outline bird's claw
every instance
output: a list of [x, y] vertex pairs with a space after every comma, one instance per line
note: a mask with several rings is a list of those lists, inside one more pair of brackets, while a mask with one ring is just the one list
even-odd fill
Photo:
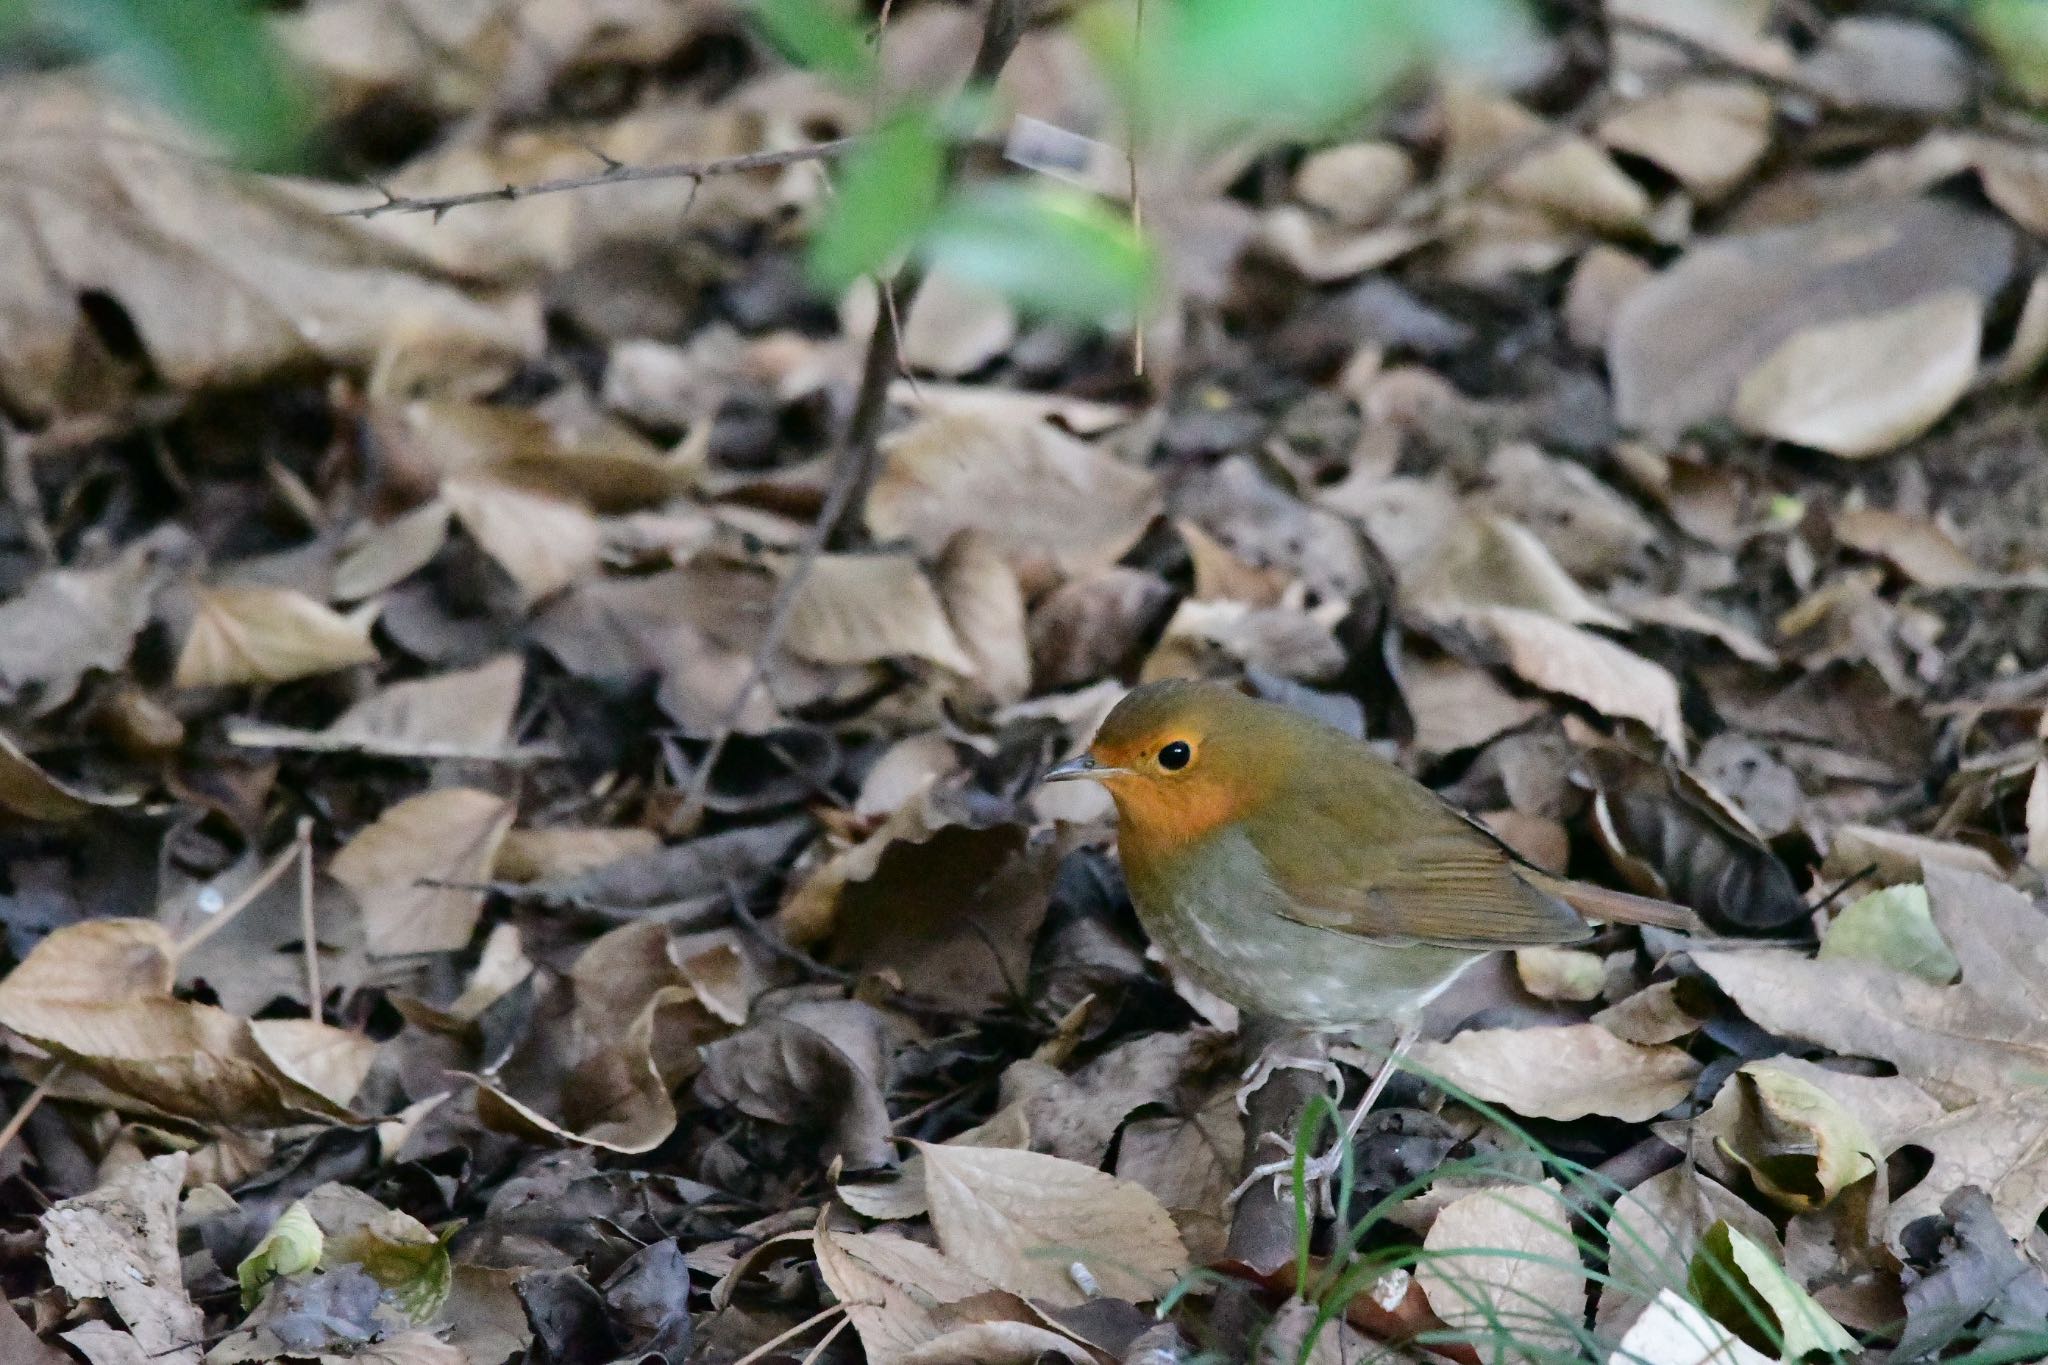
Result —
[[1240, 1114], [1248, 1113], [1251, 1097], [1264, 1087], [1276, 1072], [1287, 1070], [1301, 1070], [1315, 1073], [1323, 1078], [1333, 1104], [1341, 1103], [1344, 1090], [1344, 1078], [1340, 1065], [1326, 1057], [1311, 1057], [1267, 1051], [1242, 1072], [1242, 1083], [1235, 1093], [1235, 1105]]
[[[1291, 1183], [1297, 1160], [1293, 1142], [1280, 1134], [1268, 1132], [1261, 1136], [1260, 1144], [1271, 1143], [1283, 1153], [1279, 1159], [1257, 1165], [1227, 1196], [1226, 1207], [1234, 1207], [1247, 1192], [1263, 1180], [1270, 1179], [1274, 1182], [1276, 1200], [1283, 1197], [1283, 1182]], [[1329, 1150], [1302, 1163], [1304, 1185], [1317, 1193], [1324, 1215], [1335, 1212], [1331, 1189], [1333, 1179], [1342, 1168], [1345, 1144], [1341, 1140]]]

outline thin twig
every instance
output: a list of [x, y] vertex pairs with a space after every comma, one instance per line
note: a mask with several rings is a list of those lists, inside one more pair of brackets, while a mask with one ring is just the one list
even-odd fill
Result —
[[292, 866], [299, 855], [299, 840], [295, 841], [276, 857], [252, 882], [175, 947], [175, 957], [181, 960], [218, 932], [271, 888]]
[[[1127, 130], [1127, 160], [1131, 222], [1133, 233], [1142, 238], [1144, 227], [1143, 202], [1141, 190], [1139, 157], [1141, 98], [1134, 95], [1130, 102], [1129, 126]], [[1145, 321], [1143, 317], [1134, 318], [1133, 335], [1133, 377], [1143, 379], [1146, 369], [1145, 338]], [[1136, 0], [1134, 20], [1133, 45], [1134, 58], [1142, 65], [1144, 32], [1145, 0]]]
[[752, 1365], [786, 1342], [792, 1340], [835, 1315], [846, 1313], [846, 1304], [833, 1304], [758, 1346], [737, 1360], [732, 1365]]
[[704, 161], [635, 166], [604, 158], [604, 169], [592, 175], [544, 180], [523, 185], [507, 184], [495, 188], [438, 196], [402, 196], [380, 189], [384, 197], [379, 203], [335, 212], [334, 216], [367, 219], [392, 214], [428, 213], [438, 217], [453, 209], [477, 204], [511, 202], [539, 196], [588, 189], [607, 185], [684, 179], [699, 182], [709, 177], [782, 167], [842, 155], [860, 142], [858, 137], [847, 137], [795, 148], [750, 153]]
[[810, 975], [849, 987], [855, 980], [854, 974], [821, 962], [795, 946], [757, 919], [751, 912], [742, 889], [736, 879], [726, 878], [725, 885], [730, 905], [730, 917], [739, 933], [773, 956], [783, 959]]
[[803, 1358], [799, 1365], [814, 1365], [832, 1343], [851, 1323], [850, 1315], [841, 1318], [826, 1334]]
[[0, 1129], [0, 1153], [4, 1151], [21, 1132], [28, 1120], [66, 1072], [65, 1063], [58, 1062], [36, 1085], [23, 1102]]
[[316, 1022], [322, 1021], [324, 996], [319, 961], [319, 947], [314, 910], [314, 869], [312, 843], [312, 821], [302, 816], [297, 827], [297, 850], [299, 854], [299, 880], [301, 932], [307, 982], [309, 1017]]

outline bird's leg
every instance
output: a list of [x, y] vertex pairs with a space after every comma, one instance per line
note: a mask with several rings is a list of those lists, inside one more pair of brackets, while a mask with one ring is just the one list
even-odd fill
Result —
[[[1344, 1126], [1335, 1144], [1321, 1155], [1307, 1160], [1304, 1165], [1304, 1182], [1312, 1188], [1320, 1187], [1322, 1204], [1328, 1212], [1332, 1201], [1329, 1183], [1340, 1170], [1366, 1114], [1371, 1111], [1407, 1054], [1419, 1038], [1421, 1026], [1418, 1020], [1403, 1026], [1385, 1060], [1378, 1069], [1365, 1095]], [[1284, 1152], [1281, 1159], [1259, 1165], [1245, 1177], [1227, 1198], [1226, 1205], [1233, 1205], [1260, 1179], [1271, 1178], [1277, 1183], [1284, 1178], [1291, 1179], [1295, 1161], [1292, 1141], [1280, 1135], [1268, 1133], [1264, 1138], [1277, 1144]]]
[[1304, 1055], [1287, 1050], [1282, 1042], [1276, 1042], [1262, 1050], [1260, 1054], [1242, 1074], [1242, 1083], [1235, 1094], [1235, 1103], [1240, 1114], [1248, 1112], [1251, 1098], [1278, 1072], [1284, 1070], [1300, 1070], [1312, 1072], [1322, 1077], [1332, 1094], [1332, 1104], [1341, 1104], [1344, 1082], [1339, 1065], [1319, 1050], [1316, 1055]]

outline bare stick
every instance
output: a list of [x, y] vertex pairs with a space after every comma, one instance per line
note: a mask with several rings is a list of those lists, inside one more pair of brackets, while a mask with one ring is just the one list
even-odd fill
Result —
[[778, 1334], [735, 1361], [733, 1365], [751, 1365], [785, 1343], [798, 1337], [812, 1328], [846, 1311], [846, 1305], [836, 1303]]
[[334, 216], [366, 219], [392, 214], [428, 213], [438, 217], [453, 209], [477, 204], [510, 202], [545, 195], [583, 190], [607, 185], [684, 179], [698, 182], [710, 177], [781, 167], [839, 156], [858, 144], [859, 138], [849, 137], [788, 149], [750, 153], [705, 161], [633, 166], [602, 157], [604, 169], [589, 176], [555, 178], [522, 185], [507, 184], [491, 189], [436, 196], [401, 196], [379, 189], [385, 198], [378, 203], [337, 212]]
[[65, 1065], [61, 1062], [56, 1064], [32, 1090], [20, 1106], [0, 1129], [0, 1153], [4, 1151], [20, 1133], [29, 1119], [65, 1073]]
[[312, 841], [312, 820], [302, 817], [297, 826], [296, 844], [299, 857], [299, 887], [301, 932], [307, 982], [309, 1017], [316, 1022], [322, 1021], [324, 993], [322, 987], [319, 959], [319, 947], [314, 910], [314, 871]]
[[[1139, 162], [1140, 120], [1143, 86], [1141, 81], [1130, 102], [1130, 125], [1127, 131], [1127, 161], [1131, 222], [1134, 235], [1142, 236], [1144, 224]], [[1143, 379], [1146, 368], [1145, 341], [1145, 321], [1143, 317], [1134, 318], [1133, 335], [1133, 376]], [[1144, 13], [1144, 0], [1136, 0], [1134, 20], [1133, 51], [1139, 62], [1143, 61]]]
[[175, 947], [175, 959], [182, 959], [218, 932], [280, 880], [299, 855], [296, 839], [249, 885]]

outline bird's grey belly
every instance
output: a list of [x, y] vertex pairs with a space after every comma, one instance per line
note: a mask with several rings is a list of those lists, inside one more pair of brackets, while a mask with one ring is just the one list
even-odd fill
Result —
[[1210, 878], [1187, 877], [1173, 914], [1140, 893], [1135, 898], [1142, 924], [1164, 953], [1199, 984], [1243, 1009], [1321, 1028], [1359, 1025], [1412, 1014], [1449, 985], [1463, 969], [1485, 954], [1437, 946], [1381, 944], [1285, 918], [1272, 904], [1278, 890], [1264, 886], [1248, 894], [1221, 895], [1199, 887]]

